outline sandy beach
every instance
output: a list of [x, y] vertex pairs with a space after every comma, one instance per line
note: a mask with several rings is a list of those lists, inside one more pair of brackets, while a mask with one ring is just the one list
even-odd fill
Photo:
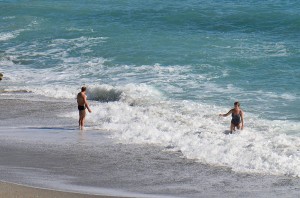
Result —
[[43, 189], [26, 186], [15, 184], [4, 182], [0, 182], [0, 197], [11, 198], [113, 198], [110, 196], [105, 196], [95, 195], [83, 194], [68, 192], [57, 191], [53, 190]]
[[[72, 123], [73, 120], [61, 118], [62, 119], [53, 119], [58, 112], [65, 110], [72, 111], [72, 104], [65, 102], [53, 102], [33, 101], [21, 99], [3, 99], [3, 97], [0, 101], [2, 112], [7, 112], [4, 114], [0, 114], [0, 118], [2, 126], [4, 125], [18, 127], [22, 127], [27, 126], [33, 127], [37, 125], [50, 126], [59, 126], [63, 123], [73, 124]], [[77, 193], [60, 191], [41, 188], [6, 182], [4, 181], [0, 181], [0, 197], [7, 198], [36, 198], [38, 197], [47, 198], [100, 198], [119, 197], [117, 196], [110, 196], [96, 195]], [[11, 156], [8, 152], [5, 156]], [[57, 107], [52, 109], [51, 106]], [[26, 116], [31, 113], [31, 116]]]

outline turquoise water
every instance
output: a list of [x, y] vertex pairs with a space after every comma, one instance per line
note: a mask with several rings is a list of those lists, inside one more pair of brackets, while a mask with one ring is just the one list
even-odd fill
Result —
[[[229, 145], [244, 146], [249, 155], [244, 157], [249, 160], [248, 166], [234, 163], [242, 156], [230, 153], [230, 163], [226, 159], [226, 155], [220, 159], [210, 159], [211, 155], [194, 153], [199, 150], [210, 150], [203, 142], [194, 142], [195, 147], [186, 148], [185, 156], [207, 163], [238, 167], [237, 171], [248, 171], [300, 175], [300, 170], [293, 167], [283, 168], [269, 168], [260, 162], [265, 154], [247, 147], [246, 142], [256, 143], [262, 148], [270, 145], [269, 153], [276, 153], [280, 159], [267, 158], [267, 163], [274, 164], [272, 160], [295, 165], [299, 157], [299, 151], [291, 145], [299, 145], [300, 125], [300, 42], [300, 2], [295, 0], [287, 1], [272, 0], [266, 1], [200, 1], [196, 0], [178, 1], [141, 1], [137, 0], [123, 1], [75, 1], [0, 1], [0, 69], [7, 78], [1, 82], [1, 90], [26, 90], [40, 95], [63, 99], [72, 99], [84, 83], [89, 87], [89, 99], [94, 102], [94, 114], [89, 119], [97, 127], [119, 131], [116, 136], [124, 142], [157, 143], [183, 150], [184, 145], [191, 142], [194, 136], [184, 140], [184, 134], [197, 131], [208, 132], [209, 136], [202, 137], [213, 141], [206, 143], [215, 145], [213, 140], [221, 138], [224, 142], [218, 152]], [[240, 101], [245, 114], [246, 132], [239, 143], [229, 141], [222, 131], [228, 128], [230, 119], [220, 119], [216, 115], [227, 112], [236, 100]], [[283, 152], [280, 148], [281, 140], [288, 141], [283, 145], [289, 148]], [[257, 143], [262, 138], [267, 142], [270, 138], [272, 143], [266, 146], [264, 142]], [[76, 118], [77, 112], [64, 115]], [[291, 155], [295, 158], [292, 162], [285, 160]], [[175, 133], [179, 138], [172, 139]], [[112, 103], [101, 103], [106, 100]]]

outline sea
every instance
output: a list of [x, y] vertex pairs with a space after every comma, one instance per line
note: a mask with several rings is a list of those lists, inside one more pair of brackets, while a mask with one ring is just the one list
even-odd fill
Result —
[[[155, 153], [159, 152], [166, 153], [165, 161], [178, 157], [187, 163], [193, 163], [230, 174], [234, 175], [234, 181], [246, 174], [253, 179], [246, 184], [254, 184], [261, 180], [256, 178], [286, 178], [299, 184], [300, 168], [300, 0], [248, 0], [185, 0], [152, 0], [144, 1], [140, 0], [58, 1], [0, 0], [0, 71], [4, 76], [0, 84], [0, 97], [4, 98], [46, 101], [61, 101], [74, 103], [74, 110], [59, 112], [58, 119], [74, 119], [74, 129], [78, 123], [78, 113], [75, 98], [82, 86], [87, 86], [87, 96], [92, 112], [86, 116], [86, 132], [91, 131], [94, 140], [90, 144], [97, 138], [97, 133], [104, 133], [111, 144], [127, 147], [144, 147]], [[228, 134], [231, 118], [218, 116], [228, 112], [238, 100], [244, 113], [244, 129]], [[175, 195], [181, 197], [196, 197], [201, 194], [194, 193], [186, 193], [191, 187], [182, 180], [183, 186], [177, 185], [184, 190]], [[299, 192], [299, 187], [289, 183], [280, 191], [287, 192], [291, 190]], [[177, 171], [188, 171], [181, 160]], [[208, 194], [202, 189], [201, 196], [212, 196], [216, 194]], [[168, 162], [167, 169], [171, 171], [174, 164]], [[67, 129], [73, 128], [62, 124], [58, 127]], [[198, 177], [190, 172], [190, 179]], [[159, 180], [165, 181], [163, 173]], [[70, 134], [70, 130], [66, 130], [65, 135]], [[218, 172], [213, 175], [218, 180]], [[168, 195], [167, 191], [158, 192]], [[151, 169], [155, 170], [154, 164]]]

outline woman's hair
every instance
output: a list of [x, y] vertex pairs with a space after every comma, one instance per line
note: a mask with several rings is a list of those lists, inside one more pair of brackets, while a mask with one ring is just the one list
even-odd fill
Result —
[[84, 85], [81, 89], [82, 92], [86, 91], [86, 87]]
[[234, 102], [234, 105], [240, 106], [240, 103], [238, 102]]

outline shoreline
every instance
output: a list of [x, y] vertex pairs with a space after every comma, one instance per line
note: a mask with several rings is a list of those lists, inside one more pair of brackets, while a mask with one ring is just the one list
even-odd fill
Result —
[[119, 197], [221, 197], [284, 197], [286, 193], [290, 193], [290, 197], [297, 197], [299, 193], [300, 178], [284, 176], [237, 173], [223, 167], [217, 167], [199, 163], [182, 157], [181, 152], [167, 152], [156, 145], [122, 144], [111, 140], [109, 131], [93, 130], [87, 130], [83, 132], [77, 129], [77, 120], [58, 116], [63, 112], [77, 111], [73, 103], [68, 101], [62, 102], [58, 100], [44, 101], [29, 100], [25, 98], [6, 98], [0, 100], [0, 104], [5, 114], [0, 114], [0, 123], [2, 127], [0, 131], [0, 197], [14, 198], [53, 197], [75, 198], [90, 197], [100, 198]]
[[36, 197], [51, 198], [61, 198], [59, 197], [68, 198], [117, 198], [117, 196], [94, 195], [90, 194], [76, 193], [72, 192], [62, 191], [51, 189], [40, 188], [18, 184], [8, 182], [4, 181], [0, 181], [0, 197], [4, 197], [8, 198], [12, 197], [17, 198], [17, 197], [28, 198]]

